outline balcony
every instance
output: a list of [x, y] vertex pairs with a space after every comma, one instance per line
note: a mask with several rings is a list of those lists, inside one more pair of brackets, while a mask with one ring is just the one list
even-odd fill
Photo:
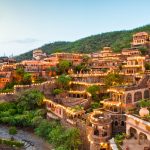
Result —
[[108, 136], [102, 136], [92, 135], [93, 134], [89, 135], [90, 142], [91, 141], [92, 141], [97, 144], [100, 144], [102, 142], [106, 142], [111, 138]]
[[111, 121], [111, 116], [107, 114], [102, 113], [104, 112], [99, 111], [95, 111], [91, 114], [90, 118], [90, 122], [93, 124], [97, 124], [102, 125], [111, 123], [112, 119]]

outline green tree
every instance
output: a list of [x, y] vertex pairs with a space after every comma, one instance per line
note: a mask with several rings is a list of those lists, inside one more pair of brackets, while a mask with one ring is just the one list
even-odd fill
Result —
[[150, 107], [150, 101], [148, 100], [143, 99], [139, 101], [141, 102], [139, 103], [140, 107]]
[[109, 73], [104, 79], [104, 81], [105, 85], [109, 87], [112, 86], [121, 85], [123, 82], [123, 77], [120, 75], [116, 73]]
[[52, 71], [53, 73], [53, 71], [57, 72], [58, 70], [58, 68], [54, 66], [47, 68], [47, 71]]
[[88, 92], [92, 95], [92, 99], [94, 100], [98, 100], [99, 99], [98, 95], [100, 90], [100, 86], [96, 85], [91, 85], [93, 86], [89, 86], [86, 90]]
[[56, 146], [54, 147], [57, 147], [63, 144], [64, 141], [63, 140], [62, 135], [64, 131], [64, 129], [59, 125], [56, 126], [56, 127], [51, 130], [48, 136], [49, 137], [49, 141], [54, 145]]
[[83, 63], [87, 64], [90, 58], [88, 55], [83, 55]]
[[100, 102], [92, 102], [91, 104], [91, 108], [94, 109], [100, 108], [101, 105]]
[[91, 93], [89, 94], [94, 94], [98, 92], [99, 92], [100, 88], [98, 85], [91, 85], [93, 86], [89, 86], [87, 89], [87, 92]]
[[71, 62], [66, 60], [61, 60], [63, 61], [60, 61], [58, 65], [59, 69], [60, 72], [63, 73], [67, 73], [69, 69], [71, 66]]
[[56, 80], [60, 88], [65, 89], [67, 89], [69, 85], [70, 80], [71, 82], [71, 77], [67, 75], [61, 75], [56, 79], [58, 80]]
[[55, 95], [58, 95], [64, 92], [63, 91], [62, 89], [54, 89], [52, 93]]
[[50, 137], [49, 136], [50, 131], [51, 132], [53, 128], [54, 128], [59, 124], [55, 121], [48, 122], [50, 121], [47, 120], [42, 120], [40, 124], [39, 124], [37, 128], [35, 128], [35, 132], [37, 135], [47, 139], [52, 138]]
[[73, 150], [71, 149], [75, 150], [78, 150], [80, 143], [81, 145], [80, 133], [78, 129], [76, 128], [70, 128], [66, 130], [64, 136], [64, 145], [66, 145], [68, 149], [69, 150]]
[[23, 110], [32, 110], [36, 108], [37, 108], [43, 104], [43, 99], [44, 97], [42, 93], [36, 90], [28, 90], [24, 92], [18, 97], [18, 102], [17, 106], [20, 111]]
[[34, 127], [37, 127], [41, 122], [42, 120], [43, 122], [43, 117], [39, 116], [34, 117], [31, 121], [32, 123], [33, 128]]
[[32, 83], [31, 74], [29, 73], [24, 73], [22, 81], [22, 84], [26, 85], [30, 85]]
[[15, 73], [16, 75], [14, 77], [14, 82], [16, 83], [25, 85], [30, 84], [32, 83], [31, 74], [27, 72], [24, 71], [24, 68], [20, 67], [16, 69]]
[[37, 135], [47, 139], [50, 131], [51, 129], [51, 127], [48, 121], [47, 120], [43, 120], [35, 130], [35, 132]]
[[24, 70], [22, 67], [20, 67], [16, 69], [16, 74], [19, 74], [17, 75], [23, 76], [25, 71]]
[[74, 71], [76, 72], [85, 71], [89, 71], [90, 70], [88, 66], [87, 65], [87, 64], [82, 63], [80, 64], [76, 66], [75, 65]]
[[66, 150], [68, 148], [66, 146], [62, 145], [60, 145], [60, 146], [55, 149], [58, 150]]

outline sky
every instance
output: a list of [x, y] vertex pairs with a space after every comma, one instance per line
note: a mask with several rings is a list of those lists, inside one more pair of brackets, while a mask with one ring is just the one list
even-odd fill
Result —
[[150, 24], [150, 0], [0, 0], [0, 56], [5, 56], [17, 55], [39, 47], [47, 43], [58, 41], [74, 41], [81, 38], [88, 36], [105, 32], [135, 28], [143, 25]]

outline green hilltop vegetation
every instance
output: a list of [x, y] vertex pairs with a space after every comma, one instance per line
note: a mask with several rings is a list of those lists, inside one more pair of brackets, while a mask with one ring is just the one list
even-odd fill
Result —
[[[89, 53], [98, 51], [102, 49], [103, 47], [108, 46], [112, 47], [113, 51], [118, 52], [122, 50], [124, 48], [129, 48], [132, 40], [132, 35], [137, 32], [142, 32], [144, 31], [150, 33], [150, 24], [141, 27], [130, 30], [115, 31], [111, 32], [103, 33], [96, 35], [94, 35], [84, 38], [78, 40], [73, 42], [65, 42], [63, 41], [46, 44], [41, 47], [38, 48], [42, 49], [45, 53], [49, 54], [57, 52], [70, 52], [85, 53]], [[32, 51], [30, 51], [15, 57], [18, 61], [20, 61], [26, 59], [31, 59], [32, 57]]]

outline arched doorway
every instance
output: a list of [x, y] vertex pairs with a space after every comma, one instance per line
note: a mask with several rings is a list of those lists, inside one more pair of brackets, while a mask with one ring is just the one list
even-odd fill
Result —
[[131, 127], [129, 130], [130, 134], [131, 137], [136, 138], [137, 138], [138, 134], [137, 136], [137, 130], [136, 129]]
[[143, 133], [140, 133], [139, 136], [139, 140], [140, 144], [147, 144], [148, 142], [147, 136]]

